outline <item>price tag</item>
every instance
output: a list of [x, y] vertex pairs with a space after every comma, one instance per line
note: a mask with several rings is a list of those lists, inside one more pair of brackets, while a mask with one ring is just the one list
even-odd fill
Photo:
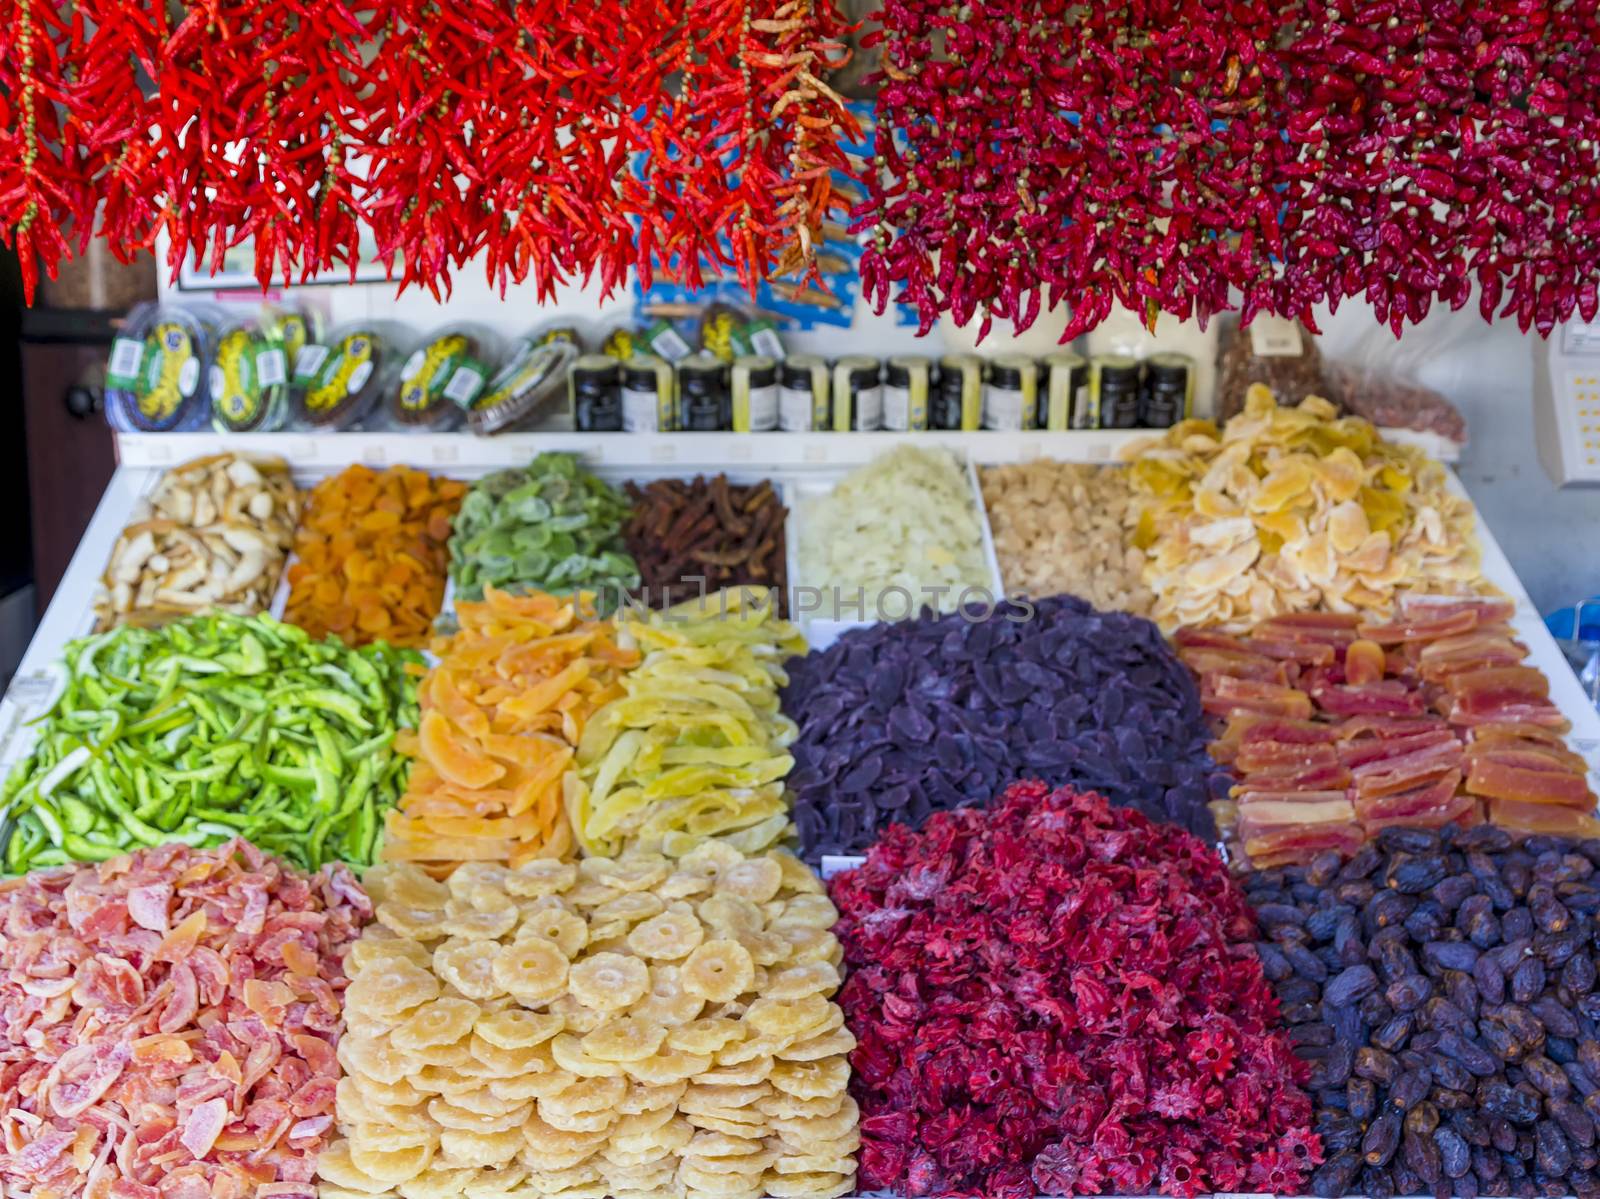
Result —
[[309, 383], [314, 379], [329, 355], [329, 347], [317, 344], [307, 344], [301, 348], [295, 359], [294, 368], [294, 379], [297, 384]]
[[1299, 327], [1293, 320], [1268, 314], [1258, 314], [1249, 326], [1252, 350], [1256, 357], [1299, 357], [1303, 352]]
[[134, 387], [138, 380], [138, 372], [143, 360], [144, 344], [141, 340], [120, 337], [114, 340], [107, 369], [107, 384], [114, 388], [126, 390]]
[[256, 366], [259, 384], [262, 388], [279, 386], [286, 382], [286, 364], [283, 350], [275, 347], [261, 352], [256, 357]]

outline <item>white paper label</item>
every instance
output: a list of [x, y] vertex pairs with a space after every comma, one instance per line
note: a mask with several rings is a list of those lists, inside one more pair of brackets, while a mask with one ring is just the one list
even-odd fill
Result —
[[883, 393], [881, 387], [871, 387], [856, 391], [854, 395], [851, 428], [864, 431], [878, 430], [883, 427]]
[[648, 339], [651, 347], [656, 353], [672, 362], [676, 362], [688, 356], [692, 349], [677, 331], [669, 327], [665, 327]]
[[659, 421], [658, 396], [656, 392], [624, 388], [621, 392], [623, 427], [625, 432], [657, 432]]
[[762, 328], [754, 332], [751, 339], [752, 347], [756, 353], [780, 361], [785, 358], [785, 350], [780, 336], [774, 329]]
[[468, 366], [462, 366], [457, 368], [445, 388], [443, 393], [446, 398], [459, 405], [469, 405], [477, 396], [484, 386], [484, 376], [475, 368]]
[[1023, 428], [1023, 415], [1024, 393], [1020, 390], [985, 386], [982, 414], [982, 427], [989, 430], [1018, 431]]
[[259, 385], [264, 388], [282, 385], [286, 381], [285, 354], [281, 349], [273, 348], [257, 354], [255, 361]]
[[352, 372], [349, 378], [346, 391], [347, 395], [353, 395], [362, 389], [372, 374], [374, 367], [373, 362], [369, 359], [358, 364]]
[[1260, 357], [1299, 357], [1302, 353], [1302, 344], [1298, 325], [1291, 319], [1264, 313], [1256, 316], [1249, 327], [1253, 355]]
[[199, 382], [201, 368], [198, 359], [191, 357], [184, 362], [180, 369], [178, 379], [178, 387], [181, 394], [186, 398], [193, 395]]
[[144, 343], [140, 340], [117, 338], [113, 344], [108, 367], [108, 375], [123, 378], [130, 378], [136, 375], [142, 363], [144, 348]]
[[294, 374], [297, 380], [308, 381], [313, 378], [322, 367], [329, 354], [329, 347], [318, 344], [307, 344], [299, 350], [294, 365]]
[[778, 427], [779, 398], [777, 385], [770, 385], [765, 387], [751, 388], [748, 396], [750, 431], [755, 432], [773, 431]]
[[893, 431], [909, 431], [910, 409], [910, 390], [904, 387], [886, 386], [883, 390], [883, 428]]
[[781, 388], [779, 394], [779, 426], [781, 430], [792, 432], [811, 432], [813, 413], [813, 396], [811, 391], [787, 388]]
[[407, 360], [400, 373], [400, 380], [405, 381], [410, 381], [422, 367], [426, 356], [426, 348], [416, 350]]

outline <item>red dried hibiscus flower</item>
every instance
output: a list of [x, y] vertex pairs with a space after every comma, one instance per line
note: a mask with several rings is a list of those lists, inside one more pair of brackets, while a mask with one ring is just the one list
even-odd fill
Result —
[[1251, 948], [1255, 919], [1214, 853], [1189, 833], [1109, 805], [1101, 796], [1027, 782], [1011, 786], [993, 808], [935, 814], [919, 832], [892, 825], [864, 863], [831, 883], [850, 976], [839, 998], [857, 1040], [852, 1088], [862, 1110], [861, 1186], [912, 1195], [975, 1194], [997, 1197], [1150, 1192], [1187, 1196], [1214, 1190], [1296, 1191], [1320, 1154], [1299, 1064], [1277, 1022], [1277, 1006]]

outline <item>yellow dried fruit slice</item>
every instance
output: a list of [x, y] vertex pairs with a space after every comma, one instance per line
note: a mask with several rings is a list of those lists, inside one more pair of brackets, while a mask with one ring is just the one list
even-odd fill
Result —
[[430, 1102], [427, 1113], [444, 1129], [455, 1129], [491, 1133], [520, 1128], [532, 1110], [532, 1104], [527, 1102], [515, 1107], [506, 1109], [497, 1115], [485, 1114], [456, 1106], [441, 1097]]
[[786, 901], [782, 915], [772, 922], [772, 931], [795, 927], [803, 928], [830, 929], [838, 922], [838, 911], [826, 894], [804, 894], [795, 896]]
[[676, 1153], [684, 1148], [696, 1133], [694, 1127], [682, 1118], [675, 1118], [654, 1129], [634, 1134], [620, 1134], [616, 1129], [612, 1130], [608, 1154], [614, 1151], [624, 1153], [642, 1153], [647, 1151]]
[[516, 933], [518, 939], [528, 936], [538, 936], [556, 945], [567, 958], [575, 958], [590, 941], [589, 923], [576, 913], [560, 907], [549, 907], [524, 912]]
[[721, 938], [737, 939], [740, 935], [758, 933], [766, 926], [766, 915], [756, 903], [742, 896], [718, 892], [701, 901], [696, 910], [703, 923]]
[[488, 1086], [491, 1093], [507, 1101], [514, 1100], [539, 1099], [558, 1094], [578, 1081], [577, 1076], [562, 1070], [551, 1069], [538, 1073], [533, 1073], [511, 1078], [490, 1080]]
[[671, 1028], [685, 1024], [697, 1018], [705, 1008], [705, 1000], [698, 996], [688, 994], [683, 988], [679, 966], [656, 963], [650, 967], [650, 991], [629, 1009], [629, 1014], [637, 1019]]
[[499, 948], [493, 960], [492, 971], [497, 985], [528, 1006], [536, 1006], [561, 994], [569, 980], [569, 960], [554, 943], [535, 937], [528, 937]]
[[621, 1117], [611, 1132], [612, 1143], [618, 1143], [624, 1138], [641, 1136], [654, 1130], [659, 1129], [673, 1119], [676, 1114], [676, 1103], [638, 1113]]
[[[617, 1118], [613, 1112], [605, 1110], [577, 1113], [565, 1113], [541, 1108], [541, 1117], [551, 1126], [560, 1130], [586, 1134], [609, 1134], [609, 1130]], [[546, 1104], [548, 1100], [541, 1100], [540, 1104]]]
[[631, 1081], [626, 1095], [615, 1105], [619, 1114], [630, 1115], [652, 1111], [665, 1107], [674, 1107], [686, 1089], [687, 1082], [680, 1080], [674, 1083], [655, 1085]]
[[672, 874], [655, 888], [655, 893], [668, 901], [687, 900], [710, 894], [712, 887], [712, 878], [708, 875], [679, 871]]
[[773, 1069], [771, 1081], [779, 1091], [802, 1098], [815, 1098], [842, 1092], [847, 1084], [849, 1076], [849, 1063], [843, 1057], [825, 1059], [814, 1062], [778, 1062]]
[[740, 896], [759, 904], [770, 900], [777, 895], [783, 880], [783, 869], [776, 860], [764, 856], [745, 860], [722, 869], [714, 880], [714, 890]]
[[737, 941], [720, 939], [704, 942], [691, 953], [681, 969], [681, 984], [687, 993], [712, 1002], [724, 1002], [732, 1000], [745, 991], [753, 980], [755, 964], [749, 951]]
[[623, 1067], [628, 1076], [639, 1082], [654, 1086], [661, 1086], [680, 1081], [686, 1081], [707, 1070], [711, 1064], [711, 1057], [672, 1052], [664, 1052], [639, 1061], [624, 1063]]
[[464, 905], [453, 907], [444, 926], [447, 935], [484, 940], [494, 940], [507, 935], [517, 926], [520, 914], [515, 905], [507, 898], [506, 907], [493, 910], [484, 910]]
[[825, 997], [819, 994], [812, 994], [791, 1001], [764, 997], [756, 999], [750, 1006], [745, 1016], [745, 1022], [763, 1036], [794, 1039], [821, 1025], [830, 1015], [835, 1006]]
[[729, 1018], [701, 1018], [669, 1030], [666, 1038], [669, 1048], [684, 1052], [699, 1054], [714, 1054], [726, 1046], [745, 1037], [746, 1028], [741, 1021]]
[[346, 1139], [337, 1139], [326, 1145], [319, 1156], [317, 1174], [326, 1182], [345, 1189], [365, 1194], [380, 1194], [392, 1188], [394, 1183], [372, 1177], [354, 1164], [349, 1143]]
[[838, 1112], [828, 1116], [816, 1117], [796, 1117], [773, 1119], [773, 1126], [788, 1140], [794, 1143], [831, 1142], [845, 1136], [859, 1126], [859, 1110], [854, 1100], [847, 1095]]
[[491, 999], [503, 993], [505, 989], [495, 978], [494, 965], [499, 949], [497, 943], [453, 938], [435, 949], [433, 959], [434, 973], [464, 996], [479, 1001]]
[[813, 995], [830, 996], [837, 990], [841, 982], [837, 968], [830, 962], [813, 962], [785, 968], [770, 975], [766, 986], [760, 990], [763, 997], [781, 1001], [797, 1000]]
[[572, 995], [587, 1007], [604, 1012], [621, 1011], [644, 997], [650, 985], [649, 968], [640, 959], [619, 954], [602, 952], [590, 955], [573, 966], [568, 977], [568, 987]]
[[464, 1072], [474, 1064], [466, 1041], [461, 1041], [454, 1044], [425, 1046], [408, 1052], [411, 1062], [420, 1067], [435, 1067], [448, 1068]]
[[776, 966], [785, 962], [789, 954], [789, 943], [776, 932], [767, 931], [741, 933], [735, 938], [749, 953], [754, 964], [759, 967]]
[[817, 961], [826, 961], [838, 966], [842, 960], [842, 946], [831, 931], [810, 927], [784, 926], [772, 930], [788, 943], [788, 951], [784, 961], [790, 965], [799, 965]]
[[719, 1067], [734, 1067], [765, 1056], [774, 1056], [790, 1045], [788, 1039], [756, 1036], [748, 1036], [744, 1041], [732, 1043], [715, 1054]]
[[631, 926], [662, 913], [666, 906], [663, 900], [648, 892], [626, 892], [594, 909], [592, 917], [596, 924], [618, 922]]
[[442, 1156], [455, 1163], [470, 1164], [485, 1168], [502, 1165], [513, 1160], [525, 1145], [525, 1140], [521, 1129], [489, 1133], [444, 1128], [440, 1135], [440, 1151]]
[[848, 1194], [855, 1188], [855, 1175], [851, 1173], [816, 1173], [782, 1174], [770, 1171], [764, 1181], [765, 1193], [773, 1199], [835, 1199]]
[[749, 1085], [691, 1083], [680, 1103], [681, 1110], [688, 1112], [699, 1111], [717, 1113], [719, 1109], [751, 1107], [759, 1100], [774, 1093], [765, 1081]]
[[771, 1054], [762, 1054], [735, 1064], [722, 1065], [699, 1076], [696, 1081], [708, 1085], [725, 1085], [744, 1086], [760, 1083], [769, 1078], [776, 1060]]
[[649, 918], [632, 929], [627, 938], [629, 948], [639, 956], [664, 961], [674, 961], [685, 957], [704, 941], [704, 929], [693, 911], [681, 910], [673, 911], [669, 910]]
[[382, 960], [404, 960], [424, 970], [431, 968], [431, 950], [419, 942], [392, 934], [381, 938], [376, 936], [369, 930], [351, 946], [346, 956], [344, 965], [347, 978], [353, 980], [366, 969]]
[[620, 1077], [623, 1071], [623, 1063], [590, 1057], [583, 1049], [582, 1040], [574, 1034], [563, 1032], [550, 1042], [551, 1053], [558, 1067], [583, 1079], [610, 1079]]
[[684, 1151], [684, 1156], [702, 1161], [719, 1158], [745, 1158], [761, 1152], [764, 1146], [761, 1140], [709, 1131], [698, 1132]]
[[336, 1052], [337, 1059], [349, 1074], [372, 1079], [385, 1084], [397, 1084], [411, 1073], [412, 1065], [407, 1055], [393, 1047], [385, 1036], [359, 1037], [348, 1036], [341, 1039]]
[[426, 942], [440, 939], [447, 935], [445, 930], [446, 914], [442, 908], [426, 908], [412, 907], [391, 901], [377, 905], [376, 916], [378, 922], [398, 935]]
[[473, 1168], [445, 1169], [432, 1166], [421, 1174], [398, 1185], [397, 1190], [403, 1199], [452, 1199], [463, 1194], [467, 1186], [479, 1173]]
[[796, 1042], [779, 1052], [777, 1056], [786, 1061], [812, 1061], [831, 1056], [851, 1053], [856, 1048], [857, 1040], [847, 1028], [838, 1027]]
[[481, 1012], [477, 1004], [466, 998], [440, 998], [424, 1004], [412, 1012], [391, 1034], [391, 1042], [396, 1048], [406, 1051], [420, 1051], [434, 1047], [454, 1045], [468, 1037]]
[[577, 867], [571, 863], [536, 858], [522, 864], [510, 871], [505, 880], [504, 886], [509, 894], [523, 898], [534, 898], [560, 894], [573, 886], [577, 878]]
[[823, 893], [826, 889], [817, 874], [796, 856], [784, 850], [772, 850], [766, 855], [779, 864], [782, 876], [781, 890], [796, 893]]
[[546, 1005], [548, 1011], [562, 1016], [565, 1022], [565, 1030], [579, 1036], [585, 1035], [597, 1028], [609, 1018], [608, 1013], [603, 1012], [587, 1007], [571, 994], [565, 994]]
[[658, 854], [630, 853], [618, 858], [590, 857], [583, 859], [579, 866], [579, 874], [586, 879], [627, 892], [637, 892], [649, 890], [668, 877], [672, 867], [668, 859]]
[[504, 1010], [479, 1015], [473, 1031], [486, 1042], [501, 1049], [511, 1050], [531, 1048], [549, 1040], [563, 1029], [564, 1019], [556, 1014], [535, 1012], [520, 1008], [509, 1008]]
[[509, 1049], [495, 1045], [475, 1034], [471, 1039], [469, 1045], [471, 1056], [490, 1070], [496, 1078], [515, 1077], [524, 1074], [542, 1072], [550, 1068], [551, 1058], [545, 1043]]
[[624, 1017], [611, 1020], [584, 1036], [580, 1042], [582, 1050], [588, 1058], [616, 1062], [635, 1061], [651, 1056], [660, 1049], [667, 1036], [667, 1029], [663, 1026], [650, 1024], [635, 1018]]
[[744, 1199], [748, 1196], [760, 1194], [761, 1173], [715, 1173], [686, 1162], [679, 1169], [679, 1178], [690, 1187], [693, 1193], [705, 1196], [709, 1199]]
[[840, 1110], [848, 1096], [847, 1092], [813, 1099], [803, 1099], [780, 1092], [758, 1101], [757, 1107], [772, 1120], [821, 1117], [833, 1115]]
[[369, 1178], [392, 1185], [414, 1178], [426, 1168], [434, 1156], [433, 1145], [427, 1144], [387, 1151], [366, 1148], [352, 1141], [349, 1148], [350, 1161], [356, 1169]]
[[346, 1003], [364, 1010], [371, 1015], [393, 1017], [439, 995], [439, 981], [432, 973], [403, 958], [389, 958], [375, 963], [350, 985], [346, 992]]
[[[620, 889], [598, 882], [585, 880], [579, 882], [563, 893], [563, 899], [575, 908], [592, 910], [624, 893]], [[584, 859], [589, 862], [598, 859]]]

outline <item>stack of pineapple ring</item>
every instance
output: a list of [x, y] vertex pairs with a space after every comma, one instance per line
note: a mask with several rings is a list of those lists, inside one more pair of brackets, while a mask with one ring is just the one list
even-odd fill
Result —
[[381, 864], [366, 876], [378, 916], [351, 951], [337, 1108], [341, 1135], [321, 1158], [322, 1199], [365, 1199], [370, 1196], [550, 1199], [762, 1199], [831, 1199], [854, 1190], [859, 1111], [847, 1092], [847, 1055], [856, 1044], [831, 996], [839, 986], [840, 945], [830, 930], [838, 915], [814, 873], [785, 851], [748, 856], [713, 840], [677, 860], [641, 853], [569, 863], [535, 859], [517, 868], [465, 863], [441, 883], [410, 864]]

